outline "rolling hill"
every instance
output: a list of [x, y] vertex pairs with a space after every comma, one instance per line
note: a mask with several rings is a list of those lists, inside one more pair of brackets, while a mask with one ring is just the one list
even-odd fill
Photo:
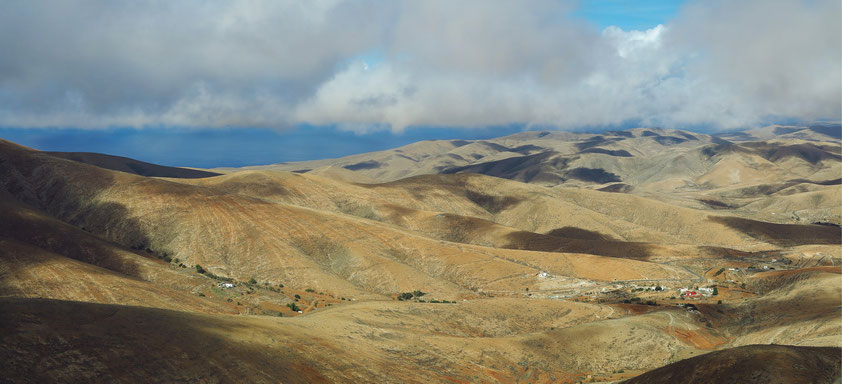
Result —
[[[826, 126], [780, 127], [723, 136], [650, 128], [601, 133], [525, 132], [493, 140], [420, 142], [397, 149], [342, 158], [210, 172], [158, 166], [106, 155], [44, 153], [0, 139], [0, 311], [2, 378], [10, 382], [159, 381], [236, 382], [607, 382], [630, 379], [642, 382], [769, 381], [768, 377], [826, 383], [836, 380], [842, 344], [841, 285], [840, 142]], [[769, 370], [767, 360], [807, 368]], [[724, 372], [740, 368], [747, 373], [727, 377]], [[679, 289], [709, 293], [690, 297]]]

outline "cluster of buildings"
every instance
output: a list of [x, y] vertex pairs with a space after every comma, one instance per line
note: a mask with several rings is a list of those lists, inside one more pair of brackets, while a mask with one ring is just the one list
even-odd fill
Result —
[[688, 298], [696, 298], [709, 297], [714, 295], [715, 288], [701, 287], [697, 289], [684, 288], [680, 288], [679, 290], [681, 297]]

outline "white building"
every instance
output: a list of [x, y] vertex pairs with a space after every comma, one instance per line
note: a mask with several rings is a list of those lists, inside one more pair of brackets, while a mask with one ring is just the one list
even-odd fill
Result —
[[710, 288], [703, 287], [698, 289], [698, 291], [704, 295], [709, 296], [713, 294], [714, 290], [714, 288]]

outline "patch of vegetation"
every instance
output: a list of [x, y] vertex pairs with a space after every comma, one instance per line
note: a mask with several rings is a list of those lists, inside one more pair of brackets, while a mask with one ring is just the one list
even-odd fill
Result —
[[249, 281], [250, 284], [257, 284], [257, 281], [253, 278], [252, 277]]
[[290, 303], [286, 305], [294, 312], [296, 312], [300, 311], [300, 308], [294, 303]]
[[719, 275], [725, 271], [725, 268], [720, 268], [713, 276], [715, 277]]
[[315, 292], [315, 290], [311, 288], [307, 288], [306, 290], [305, 288], [305, 292], [311, 293]]
[[205, 274], [207, 272], [201, 265], [197, 264], [196, 263], [195, 268], [197, 273], [201, 274]]
[[397, 295], [397, 300], [401, 301], [408, 300], [412, 300], [413, 298], [417, 299], [426, 294], [426, 293], [423, 292], [419, 290], [414, 290], [416, 291], [408, 292], [404, 292]]
[[219, 276], [212, 273], [208, 271], [205, 271], [204, 274], [206, 276], [213, 279], [228, 282], [233, 282], [233, 279], [228, 277]]

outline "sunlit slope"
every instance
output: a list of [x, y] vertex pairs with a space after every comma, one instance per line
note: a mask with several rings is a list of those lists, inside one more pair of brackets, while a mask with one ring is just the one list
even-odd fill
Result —
[[[608, 307], [537, 302], [548, 306], [536, 311], [537, 318], [556, 317], [554, 321], [538, 320], [544, 328], [518, 326], [516, 312], [524, 308], [488, 301], [489, 307], [461, 308], [457, 305], [372, 302], [349, 305], [294, 319], [285, 318], [206, 315], [147, 308], [41, 300], [0, 299], [0, 327], [11, 331], [3, 335], [4, 376], [18, 382], [77, 381], [92, 378], [119, 381], [136, 381], [151, 377], [167, 382], [187, 379], [260, 382], [460, 382], [514, 382], [527, 380], [542, 383], [583, 377], [588, 373], [652, 369], [682, 353], [700, 353], [705, 350], [663, 330], [668, 327], [696, 333], [696, 343], [708, 343], [718, 339], [690, 319], [672, 318], [662, 312], [600, 321], [596, 316], [615, 317]], [[502, 326], [534, 331], [506, 336], [490, 337]], [[51, 369], [33, 366], [30, 361], [47, 361]], [[455, 315], [464, 311], [472, 315], [467, 318]], [[508, 325], [497, 319], [510, 317]], [[52, 343], [38, 343], [46, 338]]]
[[729, 140], [714, 136], [677, 130], [642, 128], [596, 134], [541, 131], [524, 132], [489, 140], [443, 140], [418, 142], [403, 147], [341, 158], [282, 164], [247, 168], [256, 169], [304, 172], [327, 167], [338, 170], [337, 176], [349, 181], [357, 173], [361, 182], [379, 181], [386, 182], [419, 175], [450, 173], [477, 173], [545, 186], [564, 185], [596, 188], [607, 183], [621, 183], [648, 191], [673, 192], [677, 189], [703, 191], [708, 189], [764, 182], [806, 178], [813, 180], [839, 178], [842, 151], [838, 137], [827, 136], [833, 129], [800, 127], [800, 134], [727, 136]]
[[587, 268], [588, 260], [607, 265], [614, 265], [620, 279], [640, 276], [676, 278], [687, 274], [680, 268], [626, 260], [547, 254], [469, 246], [435, 240], [391, 225], [357, 217], [222, 192], [217, 190], [115, 172], [45, 156], [29, 150], [7, 146], [3, 166], [8, 190], [22, 200], [39, 207], [58, 218], [127, 246], [167, 253], [189, 265], [200, 264], [215, 274], [246, 280], [252, 278], [304, 288], [309, 286], [354, 297], [422, 289], [451, 299], [478, 289], [512, 290], [535, 285], [538, 271], [546, 267], [555, 275], [607, 280], [615, 276]]
[[[571, 188], [548, 188], [479, 175], [435, 175], [414, 177], [386, 184], [362, 185], [294, 173], [263, 171], [243, 171], [219, 177], [186, 181], [221, 191], [351, 215], [389, 223], [452, 241], [461, 241], [460, 236], [468, 236], [468, 242], [504, 247], [508, 244], [517, 247], [519, 235], [509, 236], [517, 230], [584, 240], [613, 240], [675, 245], [682, 244], [756, 248], [764, 246], [763, 242], [744, 233], [741, 229], [716, 218], [724, 213], [685, 208], [643, 197]], [[462, 219], [437, 215], [442, 213], [466, 217]], [[509, 228], [488, 225], [488, 221]]]
[[0, 238], [0, 296], [7, 297], [43, 298], [77, 301], [161, 308], [195, 312], [216, 313], [237, 313], [233, 306], [199, 297], [194, 294], [166, 286], [165, 282], [160, 280], [153, 282], [126, 275], [52, 253], [18, 242]]

